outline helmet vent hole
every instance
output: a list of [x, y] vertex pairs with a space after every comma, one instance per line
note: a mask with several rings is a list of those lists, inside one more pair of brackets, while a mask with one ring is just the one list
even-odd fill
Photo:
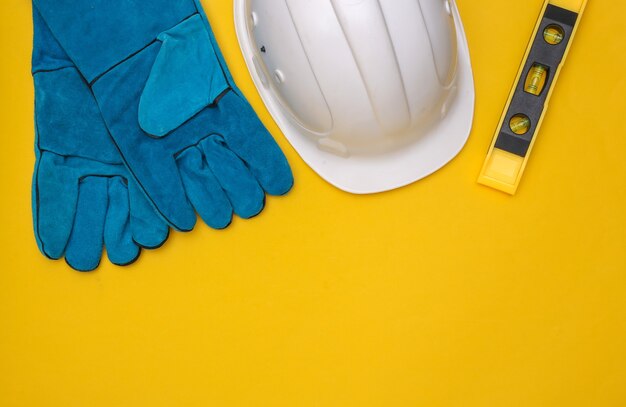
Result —
[[276, 82], [280, 84], [284, 82], [285, 78], [285, 77], [282, 71], [278, 70], [275, 70], [274, 73], [274, 78]]

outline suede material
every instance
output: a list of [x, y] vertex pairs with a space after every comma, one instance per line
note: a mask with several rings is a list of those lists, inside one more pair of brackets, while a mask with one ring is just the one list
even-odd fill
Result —
[[[195, 0], [170, 1], [154, 0], [159, 6], [145, 15], [138, 12], [137, 6], [121, 0], [107, 1], [34, 0], [56, 36], [85, 76], [96, 79], [91, 86], [109, 131], [133, 176], [159, 212], [171, 225], [180, 230], [192, 230], [196, 219], [195, 209], [207, 224], [214, 227], [225, 227], [234, 212], [245, 219], [262, 211], [264, 203], [264, 192], [275, 195], [285, 194], [293, 186], [293, 177], [286, 159], [251, 107], [235, 87], [204, 15]], [[135, 48], [119, 44], [117, 34], [108, 34], [105, 26], [111, 31], [135, 32], [143, 41], [128, 40]], [[174, 101], [185, 99], [181, 109], [168, 109]], [[118, 55], [118, 62], [94, 54]], [[211, 103], [224, 88], [224, 84], [231, 86], [215, 102]], [[84, 19], [99, 28], [90, 31]], [[207, 105], [198, 110], [200, 95]], [[205, 28], [198, 33], [197, 17]], [[177, 38], [173, 46], [165, 43], [169, 38]], [[177, 24], [171, 24], [173, 15], [179, 17]], [[198, 78], [204, 78], [205, 83], [198, 87]], [[191, 88], [197, 87], [205, 94], [201, 95]], [[196, 15], [186, 15], [192, 7]], [[133, 25], [132, 29], [120, 25]]]
[[196, 6], [192, 1], [166, 0], [34, 0], [34, 4], [65, 51], [89, 83], [115, 65], [156, 40], [158, 34], [168, 30], [197, 12]]
[[195, 15], [173, 28], [159, 35], [158, 39], [162, 45], [141, 97], [139, 107], [139, 123], [144, 131], [160, 138], [175, 129], [215, 100], [222, 92], [228, 88], [228, 84], [212, 52], [209, 38], [199, 15]]
[[104, 244], [109, 258], [113, 263], [122, 265], [133, 261], [139, 256], [140, 246], [157, 247], [165, 241], [168, 235], [167, 225], [156, 213], [132, 179], [109, 135], [95, 100], [88, 86], [35, 11], [34, 24], [33, 72], [35, 85], [36, 155], [37, 159], [33, 181], [33, 211], [35, 234], [40, 250], [49, 258], [58, 259], [64, 256], [69, 265], [80, 271], [91, 271], [99, 265]]
[[240, 93], [230, 72], [227, 67], [225, 60], [218, 45], [214, 35], [208, 19], [205, 13], [201, 4], [200, 0], [194, 0], [197, 11], [201, 17], [206, 31], [209, 35], [210, 40], [213, 51], [218, 60], [218, 62], [223, 71], [225, 77], [231, 88], [235, 92]]

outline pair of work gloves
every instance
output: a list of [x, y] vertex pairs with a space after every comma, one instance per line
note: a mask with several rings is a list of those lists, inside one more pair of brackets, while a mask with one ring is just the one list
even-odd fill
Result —
[[233, 213], [243, 218], [254, 217], [264, 208], [265, 194], [283, 195], [291, 189], [293, 182], [291, 170], [283, 154], [234, 83], [198, 0], [33, 0], [34, 35], [33, 72], [35, 86], [36, 160], [33, 182], [33, 213], [35, 233], [40, 250], [51, 259], [65, 258], [70, 267], [88, 272], [99, 265], [104, 246], [111, 262], [118, 265], [130, 264], [137, 259], [142, 248], [157, 248], [167, 240], [170, 227], [184, 232], [194, 228], [197, 213], [211, 228], [222, 229], [230, 224]]

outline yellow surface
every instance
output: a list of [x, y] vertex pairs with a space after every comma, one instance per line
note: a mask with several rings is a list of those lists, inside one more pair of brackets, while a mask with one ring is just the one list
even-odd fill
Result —
[[33, 163], [32, 87], [29, 70], [31, 32], [30, 7], [28, 0], [1, 0], [0, 7], [0, 164], [2, 169], [0, 285], [0, 407], [64, 406], [365, 406], [565, 406], [626, 406], [626, 101], [626, 2], [605, 0], [590, 1], [517, 197], [513, 198], [475, 183], [519, 64], [543, 1], [458, 0], [472, 51], [477, 93], [475, 124], [470, 141], [458, 158], [432, 177], [402, 190], [372, 197], [351, 196], [330, 187], [305, 166], [270, 119], [252, 85], [235, 40], [230, 1], [206, 1], [207, 11], [237, 80], [288, 155], [298, 183], [287, 197], [269, 199], [266, 211], [257, 219], [236, 222], [221, 233], [201, 226], [189, 234], [175, 233], [159, 251], [146, 252], [132, 268], [117, 268], [105, 263], [97, 272], [82, 275], [39, 255], [31, 230], [30, 179]]
[[586, 1], [582, 0], [550, 0], [550, 3], [560, 7], [563, 8], [573, 11], [578, 12], [583, 6], [584, 8], [584, 3], [586, 3]]
[[522, 169], [525, 163], [525, 159], [519, 156], [497, 148], [493, 148], [487, 156], [484, 167], [479, 178], [479, 183], [514, 195], [519, 182]]

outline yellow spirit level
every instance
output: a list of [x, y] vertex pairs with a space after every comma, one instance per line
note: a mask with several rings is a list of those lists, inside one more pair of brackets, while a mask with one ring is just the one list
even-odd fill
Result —
[[587, 2], [587, 0], [546, 0], [513, 87], [478, 181], [480, 183], [513, 195], [518, 187], [546, 112], [551, 95], [571, 45]]

